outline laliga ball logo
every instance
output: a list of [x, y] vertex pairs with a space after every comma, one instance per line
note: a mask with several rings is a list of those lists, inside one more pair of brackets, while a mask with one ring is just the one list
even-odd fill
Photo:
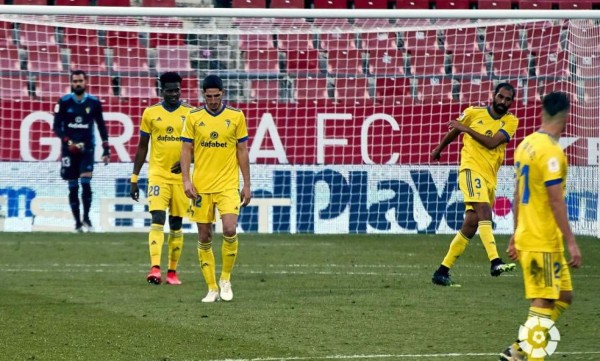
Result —
[[541, 358], [552, 355], [556, 350], [558, 342], [560, 339], [560, 333], [552, 320], [535, 316], [528, 319], [526, 323], [519, 328], [519, 345], [524, 352], [530, 357], [535, 358]]

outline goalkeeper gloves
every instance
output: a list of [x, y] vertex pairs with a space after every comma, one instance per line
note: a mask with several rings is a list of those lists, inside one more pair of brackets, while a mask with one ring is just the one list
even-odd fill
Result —
[[103, 149], [102, 157], [110, 157], [110, 149], [108, 141], [103, 141], [102, 145]]
[[67, 140], [66, 141], [69, 152], [73, 154], [78, 154], [84, 151], [85, 146], [83, 142], [77, 143], [75, 143], [71, 140], [67, 138], [66, 137]]

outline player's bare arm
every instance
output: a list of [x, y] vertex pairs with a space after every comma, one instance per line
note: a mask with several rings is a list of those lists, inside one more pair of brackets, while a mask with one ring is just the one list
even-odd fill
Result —
[[196, 199], [198, 196], [197, 192], [191, 180], [190, 175], [190, 168], [193, 149], [193, 145], [188, 142], [183, 142], [182, 147], [180, 161], [181, 171], [183, 180], [184, 188], [185, 193], [188, 198], [192, 199]]
[[[144, 163], [148, 152], [150, 136], [140, 135], [140, 138], [138, 144], [134, 161], [133, 175], [139, 176]], [[130, 195], [133, 200], [138, 201], [139, 199], [139, 189], [137, 181], [137, 177], [130, 179], [130, 187], [131, 185]]]
[[548, 193], [550, 205], [556, 222], [566, 242], [570, 255], [569, 266], [575, 268], [579, 268], [581, 264], [581, 253], [580, 251], [574, 235], [571, 230], [567, 215], [567, 209], [563, 194], [562, 188], [560, 184], [550, 186], [546, 187]]
[[455, 129], [451, 129], [444, 137], [438, 146], [432, 151], [431, 155], [433, 160], [439, 160], [441, 156], [442, 151], [451, 143], [457, 138], [460, 133], [461, 132]]
[[243, 186], [241, 192], [241, 197], [242, 207], [246, 206], [250, 203], [251, 197], [250, 169], [249, 164], [249, 156], [247, 146], [247, 142], [237, 143], [237, 157], [240, 170], [242, 174], [243, 182]]

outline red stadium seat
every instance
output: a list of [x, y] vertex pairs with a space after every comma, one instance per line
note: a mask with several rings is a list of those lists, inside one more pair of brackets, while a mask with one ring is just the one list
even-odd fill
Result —
[[282, 50], [291, 49], [314, 49], [312, 34], [307, 31], [307, 30], [311, 29], [311, 25], [303, 19], [288, 19], [282, 18], [280, 19], [274, 19], [273, 23], [282, 33], [277, 35], [278, 48]]
[[516, 78], [526, 78], [529, 72], [528, 67], [529, 61], [527, 52], [518, 50], [514, 51], [495, 52], [493, 55], [492, 70], [494, 76]]
[[249, 73], [253, 73], [274, 74], [279, 73], [279, 56], [277, 50], [271, 49], [253, 49], [244, 52], [244, 70]]
[[411, 74], [414, 76], [436, 76], [445, 75], [445, 54], [441, 51], [416, 51], [411, 54], [410, 64]]
[[13, 0], [13, 5], [40, 5], [44, 6], [49, 4], [48, 3], [47, 0]]
[[378, 76], [393, 77], [403, 76], [405, 74], [405, 70], [403, 51], [396, 49], [382, 49], [378, 50], [370, 50], [368, 65], [369, 70], [369, 74]]
[[240, 18], [242, 19], [235, 19], [239, 29], [244, 31], [238, 37], [238, 48], [243, 51], [253, 49], [270, 49], [274, 48], [273, 38], [273, 34], [257, 33], [258, 32], [266, 32], [272, 29], [274, 26], [270, 20], [261, 20]]
[[568, 38], [569, 48], [574, 54], [584, 56], [591, 56], [596, 54], [600, 54], [600, 26], [581, 25], [577, 22], [572, 26], [571, 26], [568, 32]]
[[2, 21], [0, 21], [0, 46], [3, 46], [8, 44], [12, 44], [14, 43], [13, 34], [13, 23]]
[[57, 101], [61, 97], [67, 94], [71, 93], [71, 89], [70, 78], [68, 75], [37, 75], [35, 82], [35, 94], [37, 98], [48, 100], [52, 100]]
[[338, 31], [346, 30], [350, 33], [352, 30], [352, 25], [348, 21], [348, 19], [342, 18], [343, 19], [337, 18], [316, 18], [313, 25], [321, 30], [333, 30]]
[[298, 34], [278, 34], [278, 48], [282, 50], [303, 50], [314, 49], [312, 34], [308, 33], [302, 33]]
[[491, 10], [495, 9], [499, 10], [510, 9], [512, 8], [512, 0], [479, 0], [478, 3], [478, 9], [491, 9]]
[[536, 78], [530, 78], [522, 82], [524, 84], [518, 83], [516, 89], [517, 93], [516, 100], [526, 104], [532, 104], [541, 100], [540, 95], [540, 84]]
[[56, 28], [50, 26], [34, 24], [21, 24], [19, 32], [19, 42], [21, 46], [25, 47], [43, 45], [56, 45]]
[[354, 25], [359, 28], [371, 30], [377, 28], [385, 29], [389, 29], [395, 23], [396, 19], [388, 19], [380, 18], [376, 19], [372, 18], [356, 18]]
[[[151, 32], [149, 35], [149, 48], [155, 48], [159, 46], [183, 46], [185, 43], [185, 35], [181, 33], [157, 32]], [[176, 18], [149, 18], [147, 22], [150, 27], [162, 29], [181, 29], [183, 26], [183, 22]]]
[[96, 0], [96, 6], [110, 6], [127, 7], [131, 6], [130, 0]]
[[417, 78], [417, 98], [419, 102], [430, 104], [445, 104], [453, 101], [453, 85], [452, 80], [444, 78], [434, 78]]
[[138, 98], [151, 99], [158, 98], [156, 88], [156, 79], [148, 77], [120, 77], [120, 96], [123, 98]]
[[559, 91], [567, 93], [572, 104], [573, 103], [577, 103], [578, 101], [576, 88], [576, 84], [574, 82], [567, 80], [545, 80], [542, 86], [542, 90], [541, 97], [543, 100], [543, 96], [551, 92], [555, 91]]
[[452, 56], [452, 74], [460, 76], [487, 77], [486, 55], [481, 52], [472, 52], [470, 53], [454, 53]]
[[140, 46], [139, 35], [137, 32], [120, 31], [110, 30], [106, 30], [106, 46], [112, 48], [123, 48], [138, 47]]
[[468, 0], [440, 0], [436, 2], [436, 8], [439, 9], [470, 9], [470, 5]]
[[270, 8], [304, 8], [305, 4], [304, 0], [271, 0], [270, 4]]
[[472, 52], [479, 51], [477, 28], [454, 28], [445, 30], [444, 37], [444, 49], [448, 52]]
[[354, 7], [357, 9], [388, 9], [388, 1], [386, 0], [355, 0], [354, 3]]
[[32, 46], [28, 47], [27, 52], [28, 61], [27, 65], [27, 69], [32, 72], [62, 72], [63, 68], [59, 47], [55, 45], [51, 45], [49, 46]]
[[591, 105], [595, 108], [600, 102], [600, 82], [597, 80], [586, 80], [583, 85], [584, 89], [584, 100], [585, 104]]
[[147, 51], [145, 48], [138, 47], [132, 48], [121, 48], [121, 47], [113, 49], [112, 66], [112, 70], [116, 72], [141, 72], [150, 70], [149, 69]]
[[403, 33], [404, 39], [404, 48], [410, 52], [417, 50], [428, 50], [433, 51], [439, 49], [437, 34], [437, 30], [421, 30], [417, 31], [407, 31]]
[[90, 0], [55, 0], [55, 5], [60, 6], [89, 6], [90, 4]]
[[358, 103], [366, 101], [371, 99], [369, 94], [368, 87], [368, 80], [365, 78], [335, 78], [335, 87], [334, 96], [335, 100], [347, 103]]
[[555, 53], [562, 50], [561, 41], [561, 28], [560, 24], [555, 26], [545, 27], [533, 27], [527, 29], [527, 49], [534, 54], [540, 54], [549, 52], [551, 53]]
[[28, 85], [28, 81], [26, 76], [22, 75], [16, 76], [9, 76], [11, 77], [4, 76], [0, 77], [0, 99], [19, 100], [29, 99]]
[[200, 97], [200, 91], [199, 93], [200, 86], [199, 79], [194, 76], [192, 77], [183, 77], [181, 84], [181, 91], [180, 95], [181, 99], [190, 103], [194, 105], [196, 104]]
[[355, 76], [364, 74], [362, 56], [358, 50], [334, 50], [327, 53], [327, 70], [329, 74], [334, 75], [343, 74], [341, 75]]
[[299, 78], [295, 79], [294, 86], [294, 98], [298, 101], [310, 101], [317, 102], [324, 101], [328, 100], [327, 82], [327, 78], [314, 78], [308, 77], [306, 78]]
[[252, 100], [257, 101], [277, 101], [279, 97], [279, 80], [250, 80], [250, 96]]
[[315, 9], [344, 9], [348, 8], [346, 0], [314, 0], [313, 5]]
[[429, 9], [430, 7], [430, 1], [428, 0], [396, 0], [396, 8], [399, 9]]
[[160, 73], [168, 71], [173, 71], [181, 73], [191, 72], [192, 70], [190, 59], [190, 52], [187, 46], [160, 46], [156, 48], [156, 70]]
[[98, 98], [102, 101], [112, 101], [117, 99], [114, 93], [113, 79], [111, 76], [103, 75], [98, 75], [94, 76], [88, 76], [86, 91], [90, 94]]
[[94, 29], [72, 28], [65, 28], [63, 38], [64, 44], [68, 47], [78, 45], [99, 46], [98, 35], [98, 31]]
[[18, 48], [13, 45], [6, 44], [1, 46], [0, 47], [0, 71], [18, 71], [21, 69]]
[[335, 33], [331, 34], [321, 34], [319, 42], [321, 49], [326, 51], [335, 50], [345, 50], [356, 49], [356, 45], [355, 40], [356, 37], [354, 33]]
[[176, 0], [143, 0], [142, 3], [142, 7], [176, 7]]
[[478, 105], [483, 106], [489, 104], [493, 96], [493, 84], [491, 80], [472, 79], [472, 80], [463, 81], [460, 85], [460, 89], [459, 98], [462, 103], [473, 105]]
[[592, 10], [593, 6], [593, 1], [585, 0], [559, 0], [555, 2], [559, 3], [558, 4], [558, 8], [564, 10]]
[[519, 9], [534, 10], [539, 10], [546, 9], [548, 10], [552, 9], [552, 1], [544, 0], [520, 0], [518, 1]]
[[564, 78], [569, 76], [570, 74], [568, 56], [567, 52], [561, 51], [557, 53], [545, 53], [537, 57], [536, 60], [535, 72], [537, 77], [547, 77]]
[[235, 8], [266, 8], [266, 0], [232, 0], [232, 7]]
[[286, 69], [288, 74], [319, 74], [319, 52], [314, 49], [307, 49], [305, 50], [286, 50]]
[[397, 105], [412, 104], [413, 100], [410, 79], [403, 77], [382, 77], [376, 79], [375, 96], [377, 102], [384, 104]]
[[485, 50], [492, 52], [500, 51], [519, 50], [520, 48], [520, 36], [518, 27], [514, 25], [501, 25], [497, 26], [491, 26], [486, 28], [485, 43]]
[[395, 32], [380, 32], [378, 33], [365, 33], [361, 34], [361, 49], [365, 50], [392, 49], [397, 49], [397, 36]]
[[576, 56], [576, 73], [578, 77], [585, 78], [597, 78], [600, 73], [600, 54], [596, 55], [588, 56]]
[[79, 46], [73, 46], [69, 47], [70, 53], [70, 70], [82, 70], [88, 73], [104, 72], [107, 71], [106, 59], [104, 52], [104, 48], [97, 46], [88, 46], [83, 45]]

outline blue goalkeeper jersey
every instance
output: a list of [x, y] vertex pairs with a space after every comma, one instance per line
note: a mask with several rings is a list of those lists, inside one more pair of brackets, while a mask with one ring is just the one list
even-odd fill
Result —
[[95, 130], [94, 123], [96, 123], [100, 136], [103, 142], [108, 141], [108, 135], [102, 111], [102, 103], [95, 97], [86, 93], [81, 101], [78, 101], [73, 93], [61, 97], [55, 107], [54, 112], [55, 115], [53, 129], [56, 135], [64, 141], [67, 138], [76, 143], [84, 142], [85, 149], [94, 150], [95, 140]]

